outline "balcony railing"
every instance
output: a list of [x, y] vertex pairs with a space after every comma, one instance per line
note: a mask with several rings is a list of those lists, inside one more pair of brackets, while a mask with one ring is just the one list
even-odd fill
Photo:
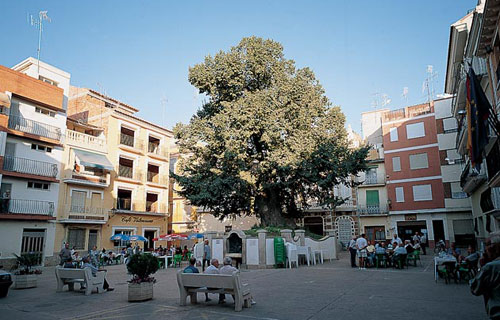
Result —
[[79, 132], [71, 130], [66, 130], [66, 142], [75, 146], [86, 147], [86, 148], [103, 152], [106, 152], [107, 150], [106, 140], [103, 138], [94, 136]]
[[132, 167], [128, 167], [126, 166], [120, 165], [118, 175], [121, 177], [129, 178], [132, 179], [133, 177], [133, 169]]
[[61, 129], [57, 127], [48, 124], [42, 123], [29, 119], [24, 118], [20, 116], [10, 115], [8, 123], [9, 128], [12, 129], [44, 137], [59, 141], [60, 141], [61, 137]]
[[132, 210], [132, 202], [130, 198], [118, 198], [117, 201], [117, 209], [120, 210]]
[[371, 174], [369, 175], [365, 175], [365, 179], [363, 183], [365, 185], [383, 184], [385, 183], [384, 178], [379, 176], [375, 174]]
[[432, 107], [428, 104], [422, 104], [424, 105], [419, 105], [415, 106], [407, 107], [391, 111], [384, 113], [384, 121], [387, 122], [393, 121], [406, 118], [410, 118], [425, 114], [432, 113], [433, 112]]
[[166, 157], [168, 154], [167, 149], [160, 145], [156, 143], [153, 143], [149, 142], [148, 145], [148, 152], [151, 153], [162, 156]]
[[153, 172], [148, 171], [147, 174], [147, 181], [150, 182], [156, 183], [160, 183], [160, 177], [159, 173]]
[[107, 175], [103, 176], [100, 176], [78, 172], [73, 171], [71, 174], [71, 179], [78, 180], [84, 183], [89, 183], [104, 184], [109, 185], [108, 177]]
[[34, 160], [9, 156], [5, 156], [4, 159], [3, 169], [6, 171], [21, 173], [54, 178], [57, 177], [58, 171], [58, 165], [56, 164]]
[[463, 170], [461, 174], [460, 180], [460, 184], [464, 192], [470, 194], [480, 186], [487, 179], [485, 171], [484, 164], [481, 168], [480, 172], [477, 172], [477, 170], [471, 167], [471, 163], [468, 161]]
[[380, 205], [374, 205], [358, 206], [357, 210], [360, 215], [380, 214], [387, 214], [388, 212], [387, 206], [378, 204]]
[[2, 212], [12, 214], [40, 215], [49, 216], [54, 216], [54, 202], [33, 200], [19, 199], [1, 199], [2, 207], [1, 205]]
[[120, 136], [120, 144], [128, 146], [133, 148], [142, 150], [143, 148], [143, 141], [139, 139], [137, 139], [133, 136], [121, 133]]

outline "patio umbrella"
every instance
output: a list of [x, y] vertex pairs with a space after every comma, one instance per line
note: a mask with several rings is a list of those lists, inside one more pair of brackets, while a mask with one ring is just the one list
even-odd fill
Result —
[[130, 237], [129, 235], [129, 240], [132, 241], [141, 241], [145, 242], [149, 240], [148, 239], [142, 236], [138, 235], [131, 235]]
[[188, 239], [199, 239], [204, 237], [203, 234], [199, 233], [195, 233], [190, 235], [189, 234]]
[[130, 239], [128, 235], [122, 234], [116, 234], [112, 236], [111, 236], [110, 240], [115, 241], [129, 241]]

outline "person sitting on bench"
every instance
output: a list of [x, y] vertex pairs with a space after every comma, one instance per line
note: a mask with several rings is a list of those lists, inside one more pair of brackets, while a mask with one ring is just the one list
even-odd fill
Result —
[[[87, 267], [91, 269], [93, 277], [94, 276], [96, 276], [97, 272], [101, 271], [105, 271], [104, 270], [100, 270], [94, 266], [90, 263], [90, 259], [87, 255], [83, 260], [83, 264], [82, 268], [86, 268]], [[103, 286], [104, 290], [108, 291], [112, 291], [115, 289], [111, 287], [110, 287], [108, 282], [107, 281], [105, 277]]]

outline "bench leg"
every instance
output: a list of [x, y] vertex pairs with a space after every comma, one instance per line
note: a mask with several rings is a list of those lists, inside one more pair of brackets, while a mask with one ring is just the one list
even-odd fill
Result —
[[64, 283], [62, 280], [58, 279], [57, 280], [57, 287], [56, 291], [58, 292], [62, 292], [63, 291]]
[[190, 298], [191, 304], [197, 304], [197, 292], [193, 292], [195, 293], [190, 293]]
[[235, 297], [234, 295], [235, 303], [235, 311], [240, 312], [238, 311], [242, 311], [243, 304], [242, 297], [238, 295], [236, 295]]
[[74, 284], [75, 283], [71, 282], [69, 283], [68, 284], [68, 290], [70, 291], [74, 291]]
[[182, 287], [180, 287], [180, 300], [179, 304], [182, 306], [186, 306], [186, 302], [188, 294], [186, 290]]

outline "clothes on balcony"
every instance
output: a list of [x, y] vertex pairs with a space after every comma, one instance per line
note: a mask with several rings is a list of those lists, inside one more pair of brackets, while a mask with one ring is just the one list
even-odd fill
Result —
[[113, 170], [113, 166], [106, 156], [101, 154], [75, 149], [75, 155], [79, 164], [84, 166], [107, 170], [111, 171]]

